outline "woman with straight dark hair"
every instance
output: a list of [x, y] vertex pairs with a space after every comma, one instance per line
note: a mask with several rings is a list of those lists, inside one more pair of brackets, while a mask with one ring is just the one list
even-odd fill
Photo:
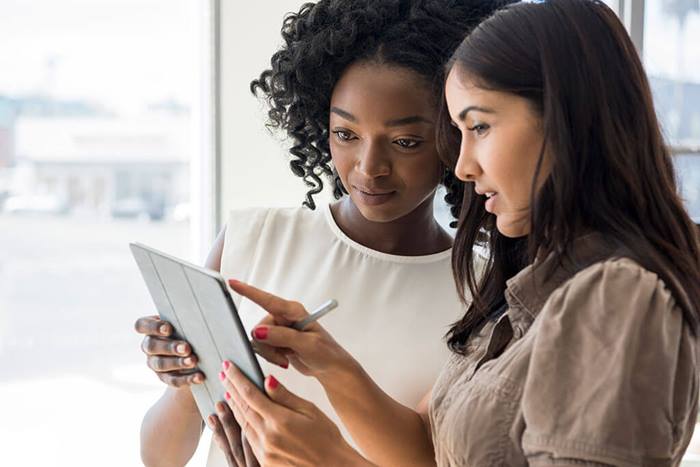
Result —
[[[458, 159], [450, 162], [459, 178], [468, 183], [453, 254], [455, 281], [464, 298], [469, 289], [475, 300], [446, 336], [452, 355], [432, 390], [428, 420], [384, 395], [355, 361], [347, 357], [319, 324], [302, 333], [283, 326], [307, 315], [303, 307], [234, 281], [233, 289], [261, 305], [272, 315], [265, 320], [267, 346], [279, 348], [305, 364], [306, 373], [317, 378], [361, 449], [383, 449], [382, 464], [495, 465], [571, 465], [662, 466], [679, 465], [690, 440], [698, 414], [698, 329], [700, 306], [700, 241], [678, 195], [671, 158], [662, 138], [644, 70], [631, 41], [615, 14], [603, 2], [590, 0], [551, 0], [508, 6], [481, 23], [460, 45], [449, 64], [440, 136], [446, 150], [460, 145]], [[336, 447], [329, 421], [312, 405], [291, 394], [273, 378], [266, 381], [267, 399], [228, 363], [222, 377], [235, 416], [271, 465], [282, 461], [304, 466], [317, 461], [361, 465], [366, 462], [358, 453]], [[489, 260], [485, 271], [475, 271], [474, 247], [486, 248]]]

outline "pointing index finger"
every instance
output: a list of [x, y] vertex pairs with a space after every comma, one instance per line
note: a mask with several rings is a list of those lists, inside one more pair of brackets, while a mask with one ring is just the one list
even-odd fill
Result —
[[276, 318], [285, 321], [280, 324], [288, 325], [308, 315], [308, 314], [300, 304], [286, 300], [245, 283], [230, 278], [229, 285], [234, 291], [254, 302]]

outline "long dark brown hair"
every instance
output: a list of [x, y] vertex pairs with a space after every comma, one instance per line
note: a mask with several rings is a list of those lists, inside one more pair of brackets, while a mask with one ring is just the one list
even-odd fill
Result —
[[[663, 139], [655, 113], [648, 81], [635, 47], [615, 14], [603, 2], [591, 0], [549, 0], [537, 3], [519, 3], [500, 10], [479, 25], [458, 47], [447, 67], [456, 66], [482, 88], [511, 93], [527, 99], [541, 116], [545, 140], [534, 179], [538, 179], [545, 148], [553, 158], [552, 170], [538, 191], [531, 189], [530, 234], [523, 238], [508, 238], [498, 232], [494, 216], [484, 210], [485, 199], [467, 185], [453, 252], [454, 277], [462, 300], [467, 304], [467, 287], [473, 297], [464, 317], [448, 332], [448, 345], [459, 353], [470, 334], [483, 323], [489, 313], [504, 305], [505, 281], [536, 259], [554, 256], [553, 269], [572, 253], [572, 241], [583, 232], [596, 231], [626, 249], [627, 255], [648, 270], [655, 272], [672, 292], [692, 330], [697, 333], [700, 304], [700, 242], [698, 232], [679, 199], [671, 157]], [[452, 126], [443, 102], [439, 136], [442, 154], [454, 156], [446, 164], [455, 167], [459, 135]], [[488, 259], [485, 271], [475, 271], [475, 249], [484, 251]]]

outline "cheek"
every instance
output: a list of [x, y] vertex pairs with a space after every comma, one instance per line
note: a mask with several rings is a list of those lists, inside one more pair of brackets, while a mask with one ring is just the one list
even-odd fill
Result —
[[331, 143], [330, 145], [331, 157], [333, 164], [341, 179], [345, 183], [348, 172], [352, 169], [353, 163], [352, 153], [346, 148], [341, 147], [337, 144]]
[[495, 148], [491, 151], [489, 157], [485, 159], [482, 165], [484, 172], [488, 175], [489, 179], [495, 183], [499, 192], [512, 201], [521, 201], [529, 199], [530, 189], [532, 182], [536, 165], [536, 155], [534, 159], [529, 154], [525, 154], [513, 149], [519, 147], [516, 145], [509, 145]]
[[397, 158], [394, 164], [394, 168], [393, 172], [401, 178], [407, 188], [423, 192], [429, 192], [437, 186], [441, 180], [442, 170], [442, 166], [438, 158], [437, 154], [433, 152], [425, 154], [410, 156], [404, 160]]

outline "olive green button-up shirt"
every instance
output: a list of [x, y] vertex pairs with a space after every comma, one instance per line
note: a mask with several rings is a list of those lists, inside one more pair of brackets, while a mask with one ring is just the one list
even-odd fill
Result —
[[433, 389], [429, 413], [438, 466], [578, 466], [582, 465], [649, 466], [678, 465], [691, 437], [696, 422], [698, 399], [698, 344], [674, 299], [658, 276], [623, 256], [606, 255], [600, 260], [600, 237], [596, 233], [577, 240], [574, 252], [587, 265], [581, 269], [564, 264], [545, 280], [546, 260], [540, 268], [527, 267], [506, 284], [507, 312], [488, 322], [466, 342], [466, 355], [452, 354]]

